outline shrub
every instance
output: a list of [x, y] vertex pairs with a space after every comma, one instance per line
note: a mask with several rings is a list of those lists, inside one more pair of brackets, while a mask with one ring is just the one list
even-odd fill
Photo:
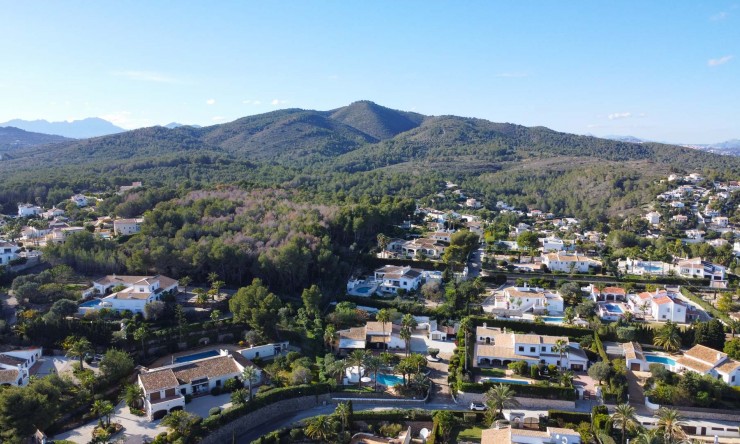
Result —
[[233, 378], [227, 380], [224, 384], [224, 390], [228, 392], [231, 392], [239, 388], [242, 388], [243, 386], [242, 382], [240, 380]]
[[217, 396], [221, 394], [222, 392], [222, 391], [221, 387], [215, 387], [211, 389], [211, 395], [213, 396]]
[[518, 362], [513, 362], [508, 365], [508, 368], [518, 375], [526, 375], [528, 370], [528, 365], [526, 361], [516, 361]]
[[[509, 384], [505, 383], [517, 396], [533, 398], [550, 399], [575, 400], [577, 396], [574, 388], [569, 388], [556, 386], [538, 385], [531, 384], [527, 385], [515, 384]], [[489, 389], [499, 383], [488, 382], [483, 383], [461, 383], [459, 390], [466, 393], [485, 393]]]
[[565, 423], [569, 423], [578, 424], [581, 422], [590, 422], [591, 415], [587, 413], [572, 412], [568, 411], [554, 410], [548, 410], [548, 418], [555, 420], [561, 420]]
[[390, 438], [394, 438], [398, 436], [403, 428], [402, 424], [394, 423], [392, 424], [387, 424], [380, 427], [379, 431], [381, 436]]
[[209, 410], [209, 416], [215, 416], [220, 414], [221, 412], [221, 408], [219, 407], [214, 407], [210, 409]]
[[538, 379], [539, 377], [539, 372], [537, 367], [536, 366], [532, 366], [529, 370], [530, 370], [530, 377], [533, 379]]

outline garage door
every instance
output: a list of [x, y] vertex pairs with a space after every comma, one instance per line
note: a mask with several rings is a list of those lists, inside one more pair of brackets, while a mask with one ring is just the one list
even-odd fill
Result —
[[633, 362], [630, 366], [630, 370], [635, 371], [639, 371], [641, 370], [641, 366], [639, 362], [638, 363]]

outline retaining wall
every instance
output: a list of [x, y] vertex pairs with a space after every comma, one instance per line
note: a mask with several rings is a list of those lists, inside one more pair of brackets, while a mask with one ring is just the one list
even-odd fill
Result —
[[233, 436], [240, 436], [263, 424], [285, 416], [288, 414], [308, 409], [322, 404], [325, 402], [330, 402], [331, 398], [329, 394], [322, 394], [322, 395], [299, 397], [276, 402], [246, 415], [220, 427], [219, 429], [211, 433], [201, 441], [201, 444], [222, 444], [227, 442], [231, 442]]
[[[575, 401], [559, 400], [534, 398], [516, 397], [516, 400], [520, 403], [519, 407], [524, 408], [547, 410], [551, 409], [558, 410], [575, 410]], [[464, 406], [469, 404], [472, 402], [484, 402], [484, 398], [485, 394], [458, 392], [457, 403]]]

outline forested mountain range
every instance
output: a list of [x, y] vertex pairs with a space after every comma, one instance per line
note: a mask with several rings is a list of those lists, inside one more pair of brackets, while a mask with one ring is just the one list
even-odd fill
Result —
[[0, 126], [0, 152], [7, 155], [9, 151], [24, 147], [58, 143], [68, 140], [66, 137], [26, 131], [15, 127], [4, 127]]
[[41, 146], [18, 149], [12, 159], [0, 162], [0, 176], [7, 178], [0, 186], [0, 205], [39, 197], [43, 200], [51, 189], [95, 190], [140, 179], [150, 184], [193, 187], [235, 182], [246, 187], [279, 187], [295, 189], [315, 200], [336, 201], [360, 199], [364, 196], [398, 195], [433, 200], [443, 180], [455, 180], [469, 194], [492, 206], [497, 199], [583, 217], [604, 212], [611, 214], [636, 209], [650, 201], [661, 187], [657, 180], [673, 171], [702, 171], [736, 178], [740, 170], [740, 160], [675, 146], [653, 143], [637, 144], [562, 133], [542, 127], [530, 127], [455, 116], [428, 116], [386, 108], [365, 100], [331, 111], [288, 109], [243, 118], [228, 123], [200, 128], [190, 126], [146, 128], [98, 138], [60, 143], [51, 150]]
[[0, 124], [0, 126], [11, 126], [28, 131], [52, 135], [58, 135], [70, 138], [74, 138], [78, 139], [108, 135], [125, 131], [124, 129], [117, 126], [106, 120], [99, 118], [85, 118], [85, 119], [70, 121], [51, 122], [44, 120], [32, 120], [14, 119]]

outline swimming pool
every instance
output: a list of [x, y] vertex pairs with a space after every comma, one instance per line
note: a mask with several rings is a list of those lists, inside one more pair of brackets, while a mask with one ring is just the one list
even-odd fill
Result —
[[219, 355], [218, 351], [214, 350], [206, 351], [194, 354], [182, 356], [175, 358], [174, 363], [181, 363], [193, 361], [210, 357], [214, 357]]
[[368, 294], [372, 289], [372, 287], [366, 287], [362, 286], [364, 287], [358, 287], [353, 290], [354, 292], [362, 294]]
[[608, 312], [613, 313], [619, 313], [619, 314], [623, 313], [622, 309], [618, 305], [606, 303], [604, 306]]
[[676, 364], [675, 360], [672, 359], [667, 357], [654, 355], [645, 355], [645, 358], [647, 362], [654, 363], [659, 363], [665, 365], [671, 366], [675, 366]]
[[508, 384], [525, 385], [529, 385], [529, 382], [524, 380], [514, 379], [497, 378], [493, 377], [490, 377], [482, 379], [483, 382], [492, 382]]
[[92, 299], [94, 300], [87, 301], [80, 304], [80, 307], [85, 307], [87, 308], [96, 307], [102, 304], [102, 301], [98, 299]]
[[543, 316], [545, 317], [542, 317], [543, 322], [548, 323], [562, 324], [564, 322], [564, 318], [562, 317]]
[[379, 373], [377, 376], [377, 382], [384, 385], [388, 387], [392, 387], [403, 383], [403, 378], [400, 376], [388, 374]]

